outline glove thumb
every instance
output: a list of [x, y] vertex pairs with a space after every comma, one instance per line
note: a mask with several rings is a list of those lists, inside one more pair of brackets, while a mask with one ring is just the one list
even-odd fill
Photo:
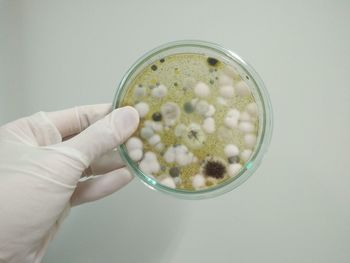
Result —
[[96, 122], [74, 137], [60, 144], [59, 146], [69, 147], [78, 151], [84, 155], [89, 164], [95, 159], [107, 152], [115, 148], [122, 143], [136, 131], [139, 123], [139, 116], [137, 111], [133, 108], [129, 106], [128, 106], [114, 110], [102, 119]]

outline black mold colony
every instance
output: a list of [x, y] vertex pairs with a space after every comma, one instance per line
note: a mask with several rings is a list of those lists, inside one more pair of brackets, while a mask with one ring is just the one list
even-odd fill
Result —
[[219, 179], [223, 178], [226, 172], [226, 169], [225, 164], [220, 161], [216, 160], [209, 160], [204, 164], [203, 171], [206, 176], [208, 176], [213, 177], [217, 179]]

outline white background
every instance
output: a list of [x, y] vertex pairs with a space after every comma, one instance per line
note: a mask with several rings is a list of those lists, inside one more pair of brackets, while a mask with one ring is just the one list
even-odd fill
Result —
[[348, 81], [350, 72], [350, 1], [226, 1], [222, 0], [198, 1], [181, 0], [167, 1], [45, 1], [1, 1], [0, 10], [0, 124], [42, 110], [48, 111], [84, 104], [111, 102], [117, 84], [130, 65], [146, 51], [166, 42], [183, 39], [200, 39], [216, 42], [242, 55], [254, 66], [265, 82], [271, 97], [275, 115], [274, 133], [271, 146], [260, 168], [245, 184], [228, 194], [211, 200], [197, 201], [178, 200], [150, 190], [136, 179], [121, 191], [101, 201], [74, 208], [50, 247], [43, 262], [58, 263], [94, 262], [193, 263], [231, 262], [250, 263], [309, 263], [350, 262], [350, 174], [349, 170], [350, 124], [350, 86]]

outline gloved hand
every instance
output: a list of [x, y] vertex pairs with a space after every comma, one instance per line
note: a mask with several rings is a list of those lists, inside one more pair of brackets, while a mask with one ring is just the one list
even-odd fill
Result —
[[[91, 105], [50, 113], [40, 112], [29, 117], [20, 119], [0, 127], [0, 262], [14, 262], [18, 263], [35, 262], [40, 262], [47, 248], [48, 243], [67, 214], [71, 206], [98, 199], [114, 192], [129, 182], [133, 177], [123, 165], [117, 151], [113, 151], [117, 145], [121, 144], [137, 129], [139, 118], [137, 111], [131, 107], [126, 107], [115, 110], [105, 116], [111, 109], [110, 105]], [[92, 174], [100, 175], [84, 181], [80, 180], [83, 174]]]

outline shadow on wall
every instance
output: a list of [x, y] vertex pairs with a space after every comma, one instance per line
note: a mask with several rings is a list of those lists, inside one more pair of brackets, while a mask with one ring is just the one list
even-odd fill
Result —
[[86, 263], [99, 262], [138, 262], [148, 263], [167, 262], [176, 248], [185, 230], [184, 226], [187, 213], [187, 204], [185, 200], [179, 200], [148, 189], [140, 182], [133, 183], [111, 197], [104, 200], [74, 208], [59, 233], [53, 241], [43, 262], [57, 263], [62, 262], [82, 262]]

